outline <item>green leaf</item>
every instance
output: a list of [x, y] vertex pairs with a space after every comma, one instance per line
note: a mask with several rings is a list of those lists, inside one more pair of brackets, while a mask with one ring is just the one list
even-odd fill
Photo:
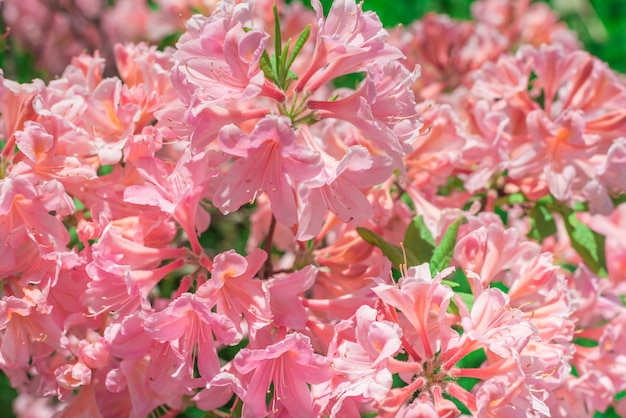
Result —
[[487, 359], [486, 354], [484, 348], [480, 348], [473, 351], [468, 354], [458, 361], [455, 366], [459, 368], [479, 368]]
[[[461, 268], [456, 268], [454, 272], [448, 276], [441, 282], [455, 288], [455, 293], [463, 292], [471, 294], [471, 287], [467, 278], [464, 272]], [[452, 283], [454, 285], [449, 285], [448, 283]]]
[[311, 30], [311, 26], [309, 23], [303, 30], [299, 36], [291, 52], [288, 60], [286, 64], [285, 71], [288, 71], [293, 63], [298, 54], [308, 39], [310, 35]]
[[274, 34], [275, 50], [275, 58], [274, 65], [275, 63], [276, 74], [280, 76], [281, 71], [279, 63], [280, 63], [281, 55], [282, 41], [281, 34], [280, 21], [276, 4], [275, 2], [273, 6], [273, 11], [275, 22]]
[[471, 311], [474, 303], [475, 299], [474, 295], [471, 293], [461, 292], [455, 291], [455, 294], [459, 296], [463, 301], [467, 307], [468, 311]]
[[432, 257], [430, 261], [430, 270], [433, 277], [439, 272], [448, 266], [451, 260], [456, 242], [459, 228], [461, 221], [460, 217], [449, 226], [440, 243], [435, 249]]
[[260, 60], [259, 65], [265, 76], [267, 78], [271, 80], [278, 85], [276, 74], [275, 73], [267, 50], [264, 50]]
[[404, 247], [409, 250], [416, 256], [419, 265], [420, 264], [431, 261], [435, 247], [435, 242], [430, 231], [425, 223], [422, 215], [417, 215], [409, 224], [405, 232], [404, 239]]
[[362, 227], [358, 227], [357, 231], [363, 240], [372, 245], [379, 248], [383, 253], [392, 263], [396, 269], [400, 270], [400, 266], [405, 264], [405, 253], [406, 255], [406, 261], [409, 266], [414, 266], [419, 264], [415, 256], [410, 250], [406, 250], [403, 252], [401, 247], [390, 243], [386, 241], [380, 236], [372, 231]]
[[596, 347], [599, 345], [598, 341], [589, 338], [577, 337], [578, 338], [574, 338], [572, 342], [576, 345], [584, 347]]
[[566, 208], [560, 208], [565, 222], [565, 226], [572, 246], [590, 270], [601, 277], [607, 277], [607, 273], [605, 249], [605, 237], [593, 231], [588, 227], [577, 219], [576, 214], [573, 210]]
[[17, 392], [11, 385], [9, 380], [6, 375], [2, 372], [0, 372], [0, 406], [3, 412], [3, 417], [11, 418], [16, 416], [12, 412], [13, 409], [12, 406], [17, 396]]
[[286, 73], [287, 73], [286, 64], [291, 39], [289, 39], [283, 48], [279, 65], [279, 79], [281, 83], [282, 83], [281, 88], [285, 89]]
[[529, 237], [534, 239], [539, 242], [541, 242], [547, 237], [556, 234], [557, 231], [555, 222], [552, 214], [549, 208], [544, 205], [537, 202], [531, 209], [529, 212], [530, 222], [530, 231], [528, 234]]

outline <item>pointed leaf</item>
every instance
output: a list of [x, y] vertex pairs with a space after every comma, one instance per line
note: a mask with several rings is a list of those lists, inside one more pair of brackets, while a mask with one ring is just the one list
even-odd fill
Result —
[[527, 235], [541, 243], [546, 237], [556, 234], [557, 231], [555, 222], [552, 214], [549, 208], [539, 202], [537, 202], [531, 209], [529, 212], [530, 224], [530, 231]]
[[569, 236], [571, 244], [578, 254], [583, 260], [586, 265], [596, 274], [601, 277], [607, 277], [607, 273], [605, 249], [605, 236], [595, 232], [578, 220], [574, 211], [570, 209], [562, 209], [562, 213], [565, 223], [565, 227]]
[[422, 215], [417, 215], [408, 226], [404, 236], [404, 244], [405, 248], [410, 250], [416, 257], [419, 263], [429, 262], [431, 260], [435, 246], [435, 242], [430, 231], [425, 223]]
[[374, 246], [379, 248], [387, 258], [391, 261], [395, 268], [400, 269], [401, 265], [405, 264], [405, 255], [406, 253], [406, 261], [409, 267], [414, 266], [419, 264], [414, 254], [409, 249], [404, 252], [400, 246], [392, 244], [384, 240], [381, 236], [366, 228], [358, 227], [357, 231], [363, 240]]
[[290, 54], [289, 59], [286, 64], [286, 70], [289, 70], [295, 59], [302, 48], [308, 39], [310, 35], [311, 30], [311, 26], [309, 23], [303, 30], [299, 36], [295, 44], [293, 49]]
[[277, 83], [277, 78], [272, 65], [271, 60], [266, 49], [262, 54], [259, 64], [260, 67], [263, 72], [265, 77], [269, 79], [275, 83]]
[[275, 48], [275, 62], [274, 62], [276, 70], [276, 74], [280, 75], [281, 72], [279, 63], [281, 58], [281, 52], [282, 42], [281, 35], [280, 20], [278, 14], [276, 3], [274, 3], [273, 7], [273, 11], [275, 22], [274, 34]]
[[285, 88], [286, 75], [287, 73], [286, 64], [289, 48], [291, 42], [290, 38], [284, 46], [281, 54], [279, 66], [279, 79], [281, 83], [282, 83], [281, 88]]
[[459, 226], [461, 222], [461, 218], [459, 218], [450, 225], [447, 230], [438, 246], [434, 249], [433, 255], [430, 261], [430, 266], [431, 274], [435, 277], [436, 273], [441, 271], [448, 266], [452, 258], [454, 248], [456, 244]]

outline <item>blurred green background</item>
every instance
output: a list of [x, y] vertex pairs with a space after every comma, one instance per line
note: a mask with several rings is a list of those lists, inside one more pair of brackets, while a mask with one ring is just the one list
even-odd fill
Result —
[[[551, 0], [546, 3], [558, 12], [564, 22], [577, 33], [585, 49], [609, 64], [616, 71], [626, 74], [626, 0]], [[376, 11], [386, 27], [392, 27], [400, 23], [407, 24], [419, 18], [428, 12], [444, 13], [456, 19], [471, 19], [470, 8], [472, 0], [396, 0], [392, 2], [388, 0], [365, 0], [363, 8]], [[23, 82], [27, 82], [36, 77], [45, 77], [45, 72], [34, 67], [35, 58], [26, 51], [20, 51], [12, 44], [10, 37], [0, 39], [0, 67], [5, 69], [5, 77]], [[17, 393], [10, 387], [5, 376], [0, 373], [0, 417], [13, 417], [11, 403]], [[192, 407], [179, 417], [196, 418], [210, 416]], [[614, 411], [610, 410], [603, 414], [596, 414], [597, 417], [619, 417]], [[321, 0], [327, 10], [333, 0]], [[4, 23], [0, 21], [0, 28], [5, 28]], [[242, 235], [240, 231], [235, 235]]]

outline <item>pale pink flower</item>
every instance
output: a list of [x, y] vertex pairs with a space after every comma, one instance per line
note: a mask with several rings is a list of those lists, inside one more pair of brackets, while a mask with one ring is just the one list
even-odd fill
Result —
[[211, 312], [210, 301], [192, 294], [186, 293], [170, 303], [166, 309], [150, 315], [145, 322], [146, 332], [154, 339], [161, 341], [168, 341], [177, 346], [192, 371], [194, 362], [197, 359], [199, 372], [202, 378], [209, 380], [218, 373], [220, 367], [213, 335], [220, 344], [235, 344], [243, 337], [232, 321], [223, 314]]
[[380, 21], [374, 13], [362, 10], [362, 5], [352, 0], [342, 0], [334, 1], [326, 18], [319, 0], [314, 0], [312, 4], [316, 12], [317, 20], [317, 37], [313, 56], [304, 75], [300, 79], [296, 88], [297, 91], [315, 92], [322, 85], [339, 76], [365, 70], [364, 63], [385, 62], [401, 58], [403, 54], [397, 49], [384, 41], [388, 36], [387, 31], [383, 29]]
[[7, 142], [2, 151], [2, 158], [8, 158], [13, 152], [16, 139], [14, 135], [15, 131], [21, 129], [26, 121], [35, 118], [35, 113], [33, 106], [33, 102], [38, 94], [43, 90], [43, 83], [19, 84], [17, 82], [5, 79], [2, 73], [0, 73], [0, 111], [2, 118], [0, 122], [3, 135]]
[[307, 313], [300, 299], [302, 294], [310, 288], [315, 281], [318, 270], [316, 266], [308, 265], [297, 272], [286, 275], [282, 275], [273, 277], [266, 282], [266, 288], [270, 296], [270, 306], [272, 313], [273, 325], [281, 326], [297, 330], [304, 330], [308, 317]]
[[606, 258], [608, 273], [616, 294], [623, 294], [626, 283], [626, 240], [621, 232], [626, 225], [626, 204], [622, 203], [614, 209], [610, 215], [606, 216], [602, 215], [586, 216], [581, 215], [581, 220], [593, 230], [605, 236], [606, 240], [605, 246]]
[[337, 384], [332, 385], [332, 398], [336, 399], [331, 410], [331, 416], [335, 416], [342, 407], [343, 401], [348, 398], [358, 398], [361, 402], [372, 399], [382, 399], [392, 387], [392, 374], [387, 367], [387, 360], [397, 354], [400, 349], [402, 332], [399, 326], [391, 321], [376, 321], [377, 311], [367, 306], [362, 306], [356, 312], [347, 327], [354, 328], [354, 339], [337, 340], [330, 345], [337, 344], [336, 351], [328, 354], [331, 361], [331, 368], [341, 375]]
[[337, 215], [342, 222], [360, 224], [373, 216], [373, 212], [369, 201], [361, 190], [381, 183], [388, 178], [391, 173], [390, 158], [381, 156], [371, 156], [363, 146], [351, 146], [341, 161], [337, 161], [323, 152], [320, 152], [325, 163], [323, 171], [316, 178], [303, 182], [299, 192], [301, 210], [297, 238], [302, 242], [317, 235], [322, 225], [326, 209]]
[[612, 193], [622, 193], [626, 191], [626, 171], [624, 167], [626, 167], [626, 138], [622, 137], [616, 139], [607, 151], [606, 160], [598, 169], [598, 179], [602, 185]]
[[530, 417], [547, 417], [551, 416], [550, 411], [543, 401], [536, 396], [523, 386], [523, 379], [517, 373], [511, 373], [506, 375], [492, 378], [478, 384], [476, 390], [476, 397], [477, 417], [490, 417], [494, 418], [502, 416], [523, 418]]
[[174, 76], [175, 88], [180, 89], [192, 88], [201, 100], [216, 103], [224, 103], [241, 100], [259, 95], [265, 82], [265, 78], [259, 66], [259, 61], [269, 35], [263, 31], [255, 29], [248, 31], [244, 28], [253, 28], [251, 6], [246, 2], [235, 4], [233, 0], [221, 2], [210, 17], [195, 15], [187, 23], [187, 30], [179, 39], [174, 57], [181, 62], [173, 71], [181, 76]]
[[455, 247], [454, 256], [455, 260], [464, 270], [477, 273], [486, 288], [490, 282], [504, 281], [509, 284], [509, 271], [519, 264], [523, 262], [525, 256], [538, 252], [539, 248], [534, 243], [530, 242], [514, 228], [505, 229], [498, 217], [490, 214], [485, 214], [475, 220], [471, 219], [468, 225], [460, 231], [460, 235]]
[[418, 119], [414, 95], [408, 89], [413, 83], [417, 75], [410, 72], [397, 61], [393, 60], [383, 64], [372, 63], [367, 69], [367, 77], [355, 92], [345, 97], [331, 101], [309, 101], [308, 107], [315, 110], [318, 117], [323, 118], [331, 117], [345, 120], [361, 130], [367, 140], [396, 159], [395, 168], [400, 168], [401, 162], [397, 160], [398, 156], [411, 151], [410, 144], [415, 140], [422, 125]]
[[1, 223], [0, 232], [4, 239], [5, 248], [21, 245], [21, 240], [28, 240], [43, 248], [63, 248], [69, 241], [69, 234], [64, 226], [58, 218], [50, 214], [50, 211], [57, 211], [63, 214], [70, 214], [73, 210], [73, 204], [66, 202], [67, 197], [61, 185], [56, 180], [52, 180], [40, 186], [36, 187], [21, 176], [10, 176], [0, 180], [0, 217]]
[[518, 44], [530, 44], [536, 46], [543, 44], [557, 44], [563, 46], [570, 51], [579, 49], [580, 44], [576, 36], [563, 22], [559, 22], [559, 18], [555, 11], [551, 10], [549, 6], [543, 3], [532, 3], [527, 0], [512, 1], [508, 0], [479, 0], [472, 4], [471, 11], [475, 20], [496, 29], [507, 38], [511, 49]]
[[[492, 110], [503, 112], [509, 120], [504, 132], [504, 149], [507, 156], [501, 164], [513, 181], [522, 184], [532, 182], [538, 187], [542, 182], [558, 200], [567, 200], [583, 194], [601, 196], [603, 191], [592, 181], [609, 148], [615, 139], [623, 136], [626, 131], [626, 114], [621, 110], [626, 102], [626, 89], [604, 63], [581, 51], [570, 52], [557, 45], [543, 45], [538, 48], [522, 47], [515, 57], [503, 56], [496, 64], [488, 64], [475, 73], [475, 81], [471, 92], [476, 96], [491, 101]], [[531, 73], [537, 77], [531, 80]]]
[[120, 79], [110, 78], [102, 81], [87, 99], [84, 110], [81, 116], [81, 124], [91, 136], [101, 164], [116, 164], [122, 157], [122, 150], [129, 136], [135, 132], [135, 124], [141, 119], [140, 106], [134, 103], [123, 103], [122, 98], [123, 87]]
[[263, 192], [268, 193], [272, 206], [272, 211], [278, 222], [286, 226], [291, 226], [297, 224], [297, 211], [295, 195], [296, 182], [313, 178], [321, 171], [320, 155], [297, 143], [296, 134], [290, 125], [289, 118], [268, 116], [258, 122], [249, 136], [232, 124], [221, 130], [218, 140], [222, 149], [226, 152], [240, 157], [229, 170], [227, 176], [221, 182], [213, 197], [213, 204], [225, 213], [236, 210], [244, 204], [254, 200], [257, 195]]
[[210, 222], [210, 215], [200, 206], [202, 199], [206, 198], [210, 178], [216, 175], [215, 167], [223, 159], [214, 152], [196, 154], [192, 157], [189, 152], [185, 152], [174, 166], [159, 159], [146, 157], [135, 161], [134, 163], [139, 173], [147, 180], [146, 184], [130, 186], [124, 190], [124, 198], [126, 202], [157, 207], [174, 218], [186, 233], [193, 250], [197, 255], [202, 251], [197, 235], [207, 229]]
[[231, 319], [240, 333], [242, 332], [241, 324], [242, 314], [250, 327], [261, 327], [266, 325], [272, 320], [269, 305], [269, 296], [263, 285], [262, 281], [254, 279], [266, 260], [268, 255], [257, 247], [246, 257], [241, 256], [233, 250], [218, 254], [212, 261], [211, 279], [199, 287], [195, 294], [216, 304], [216, 313], [224, 315]]
[[197, 393], [192, 399], [196, 402], [196, 406], [201, 409], [208, 411], [215, 409], [229, 402], [234, 392], [239, 398], [244, 396], [245, 391], [239, 378], [235, 375], [226, 371], [222, 371], [213, 377], [210, 382], [206, 385], [205, 389]]
[[[467, 141], [466, 134], [461, 127], [461, 118], [449, 105], [441, 105], [431, 102], [420, 105], [427, 108], [423, 111], [424, 121], [424, 127], [428, 130], [425, 134], [419, 135], [414, 143], [412, 152], [404, 156], [404, 164], [406, 168], [409, 181], [417, 187], [425, 191], [435, 189], [445, 184], [449, 176], [454, 173], [455, 168], [461, 166], [460, 161], [463, 154], [459, 151], [464, 148]], [[486, 158], [485, 151], [481, 150], [481, 158]]]
[[446, 351], [448, 344], [458, 336], [446, 322], [446, 310], [453, 296], [453, 292], [449, 287], [441, 285], [440, 281], [448, 272], [438, 274], [435, 279], [431, 279], [430, 271], [427, 263], [417, 267], [411, 267], [399, 283], [399, 287], [388, 285], [379, 286], [373, 289], [383, 302], [402, 312], [403, 318], [400, 322], [403, 329], [403, 335], [412, 342], [412, 348], [417, 356], [414, 361], [422, 361], [432, 358], [438, 351]]
[[0, 302], [0, 328], [2, 332], [0, 340], [0, 363], [3, 368], [11, 369], [22, 368], [26, 369], [29, 365], [29, 360], [31, 356], [31, 351], [38, 352], [43, 356], [47, 356], [55, 349], [60, 349], [67, 341], [60, 328], [54, 321], [50, 314], [51, 306], [43, 304], [36, 306], [31, 302], [11, 296], [4, 296]]
[[77, 394], [71, 401], [57, 416], [60, 418], [71, 418], [79, 415], [91, 418], [102, 418], [103, 416], [100, 410], [95, 394], [95, 384], [89, 384], [81, 387]]
[[509, 297], [500, 290], [495, 288], [489, 288], [476, 297], [471, 312], [471, 316], [462, 315], [461, 321], [464, 331], [461, 339], [468, 339], [491, 351], [502, 358], [507, 358], [520, 352], [532, 338], [536, 337], [537, 331], [535, 327], [523, 318], [522, 312], [509, 306]]
[[26, 158], [14, 166], [11, 170], [16, 174], [31, 174], [37, 178], [33, 182], [55, 179], [64, 184], [69, 183], [82, 183], [96, 178], [96, 172], [94, 168], [83, 160], [73, 156], [57, 155], [56, 146], [57, 139], [46, 131], [45, 127], [36, 122], [26, 121], [23, 130], [15, 131], [16, 145]]
[[392, 42], [407, 56], [402, 62], [410, 71], [418, 65], [421, 70], [421, 77], [417, 79], [412, 88], [421, 99], [434, 99], [465, 84], [469, 73], [479, 68], [487, 61], [493, 61], [509, 47], [506, 38], [494, 28], [481, 24], [453, 20], [447, 16], [429, 13], [423, 18], [407, 27], [398, 28], [392, 34]]
[[[245, 391], [242, 417], [250, 418], [260, 416], [299, 416], [313, 416], [320, 411], [314, 411], [311, 393], [308, 385], [323, 383], [330, 377], [329, 363], [326, 358], [314, 353], [308, 337], [298, 333], [287, 334], [282, 340], [263, 348], [257, 349], [242, 349], [233, 360], [235, 369], [246, 376], [241, 378]], [[266, 395], [273, 384], [272, 398], [270, 402], [268, 411], [266, 404]]]
[[92, 376], [91, 369], [84, 364], [79, 362], [72, 365], [70, 364], [65, 364], [55, 369], [54, 373], [61, 388], [68, 390], [72, 390], [82, 386], [88, 385], [91, 381]]
[[101, 257], [88, 264], [86, 270], [91, 279], [85, 291], [81, 296], [81, 300], [88, 308], [91, 313], [95, 315], [106, 313], [116, 313], [123, 316], [130, 314], [138, 309], [150, 309], [150, 304], [147, 298], [154, 288], [163, 277], [183, 266], [184, 261], [180, 259], [158, 268], [150, 269], [134, 269], [130, 266], [118, 264], [110, 258]]

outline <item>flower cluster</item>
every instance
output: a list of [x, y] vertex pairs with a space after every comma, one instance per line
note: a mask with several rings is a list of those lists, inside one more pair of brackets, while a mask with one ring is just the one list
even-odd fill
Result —
[[[312, 1], [313, 11], [294, 4], [224, 0], [215, 4], [162, 2], [142, 20], [165, 19], [168, 8], [195, 9], [175, 46], [162, 49], [146, 43], [117, 43], [100, 53], [76, 55], [57, 79], [19, 84], [0, 75], [0, 368], [20, 394], [13, 405], [18, 416], [111, 417], [174, 416], [190, 408], [211, 412], [211, 416], [282, 417], [590, 416], [608, 410], [624, 416], [626, 383], [626, 240], [620, 232], [626, 224], [626, 83], [603, 63], [580, 49], [577, 41], [547, 6], [526, 1], [482, 0], [474, 3], [474, 24], [431, 14], [407, 28], [386, 32], [377, 16], [352, 0], [335, 0], [325, 13], [319, 0]], [[57, 2], [49, 32], [61, 36], [69, 12], [83, 17], [73, 31], [97, 27], [100, 41], [137, 39], [117, 30], [117, 15], [136, 2], [118, 2], [105, 13], [90, 2]], [[36, 19], [38, 15], [10, 11], [30, 4], [7, 1], [7, 18]], [[224, 238], [224, 225], [244, 227], [240, 246]], [[145, 35], [146, 26], [124, 27]]]

